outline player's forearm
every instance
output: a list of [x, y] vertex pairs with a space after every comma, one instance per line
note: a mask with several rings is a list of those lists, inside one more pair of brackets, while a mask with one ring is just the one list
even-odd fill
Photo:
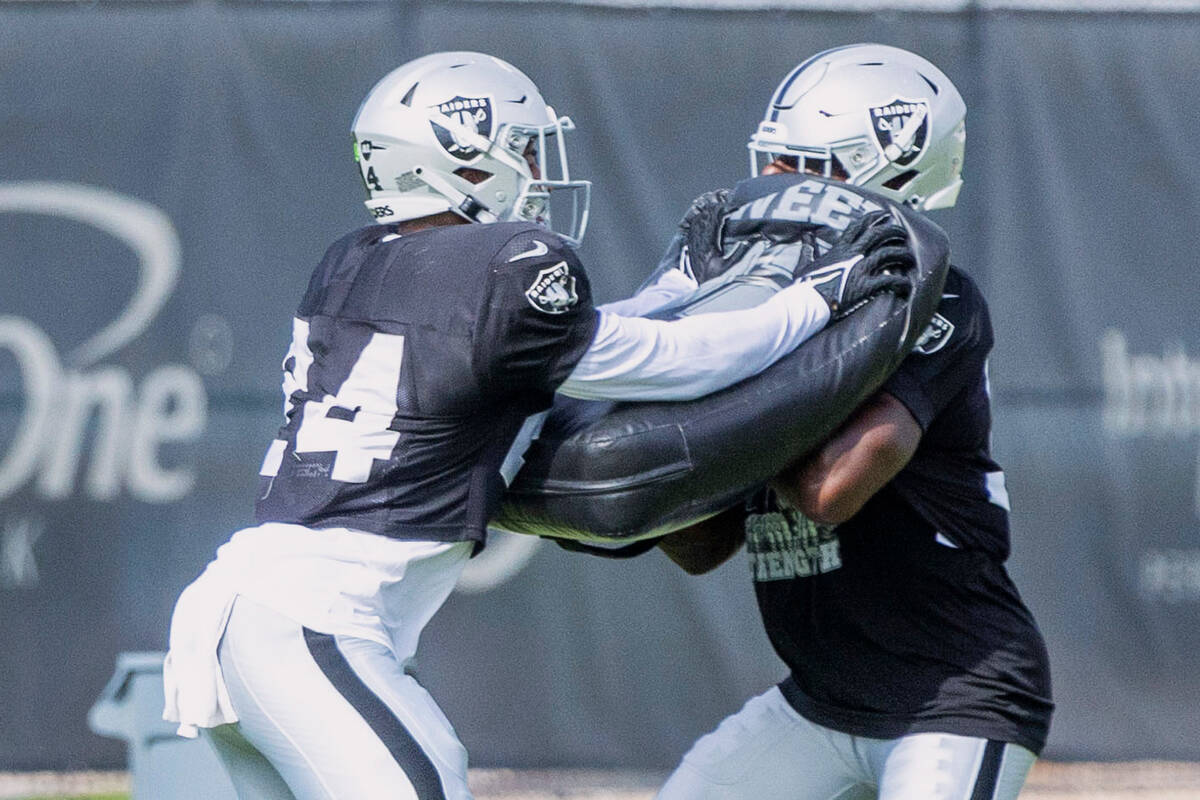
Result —
[[898, 401], [885, 394], [880, 394], [868, 402], [816, 452], [796, 466], [777, 477], [772, 485], [786, 502], [814, 521], [823, 524], [840, 524], [854, 516], [870, 498], [899, 473], [915, 452], [921, 438], [921, 429]]
[[876, 453], [867, 445], [834, 450], [825, 449], [795, 470], [780, 476], [773, 483], [773, 487], [787, 502], [814, 522], [831, 525], [843, 523], [853, 517], [869, 499], [891, 476], [876, 469]]
[[713, 517], [663, 537], [657, 545], [671, 560], [689, 574], [698, 575], [711, 571], [729, 559], [740, 547], [744, 540], [744, 512], [740, 504]]
[[823, 328], [830, 318], [828, 305], [812, 287], [796, 283], [755, 308], [687, 317], [672, 321], [648, 320], [602, 314], [599, 329], [591, 346], [559, 390], [562, 394], [587, 399], [662, 400], [689, 400], [724, 388], [762, 371]]
[[627, 317], [645, 316], [663, 308], [697, 288], [697, 282], [679, 269], [671, 269], [662, 273], [656, 281], [643, 287], [632, 297], [599, 306], [600, 311]]

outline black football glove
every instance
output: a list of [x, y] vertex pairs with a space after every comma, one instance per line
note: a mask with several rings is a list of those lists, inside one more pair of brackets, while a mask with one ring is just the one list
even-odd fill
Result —
[[834, 318], [842, 317], [865, 299], [882, 292], [891, 292], [900, 297], [908, 297], [912, 289], [911, 273], [915, 266], [915, 257], [909, 246], [906, 229], [895, 221], [887, 210], [867, 214], [849, 225], [827, 252], [805, 267], [798, 280], [810, 283], [827, 302]]
[[727, 267], [720, 235], [724, 216], [730, 210], [726, 204], [731, 193], [727, 188], [704, 193], [695, 199], [679, 223], [687, 248], [692, 277], [700, 284], [723, 273]]

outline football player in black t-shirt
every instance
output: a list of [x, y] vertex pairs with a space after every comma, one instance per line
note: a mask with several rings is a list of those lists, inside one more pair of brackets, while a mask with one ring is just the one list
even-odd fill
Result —
[[[987, 360], [993, 336], [985, 301], [969, 276], [952, 267], [933, 321], [895, 374], [824, 445], [745, 504], [665, 539], [659, 546], [690, 573], [711, 569], [745, 543], [766, 632], [791, 674], [696, 743], [659, 793], [660, 800], [854, 800], [877, 797], [881, 800], [1014, 800], [1045, 741], [1052, 709], [1046, 651], [1039, 630], [1003, 567], [1009, 553], [1008, 502], [1003, 473], [991, 457]], [[930, 62], [905, 51], [878, 45], [854, 45], [823, 52], [802, 63], [780, 84], [750, 145], [755, 175], [818, 174], [861, 185], [920, 210], [952, 206], [961, 185], [965, 106], [950, 80]]]
[[[638, 318], [696, 285], [683, 269], [673, 269], [629, 301], [597, 308], [573, 245], [584, 232], [589, 184], [569, 178], [563, 139], [571, 121], [552, 112], [531, 80], [510, 65], [482, 54], [454, 52], [429, 55], [394, 70], [371, 90], [354, 121], [355, 151], [375, 224], [335, 241], [314, 272], [292, 324], [292, 344], [283, 363], [284, 421], [262, 464], [256, 526], [236, 533], [176, 603], [164, 676], [167, 718], [179, 722], [184, 736], [206, 728], [242, 799], [258, 798], [468, 798], [465, 751], [438, 707], [408, 671], [422, 629], [448, 595], [468, 558], [485, 544], [486, 526], [556, 390], [586, 398], [680, 400], [715, 391], [765, 368], [825, 325], [832, 302], [808, 284], [797, 282], [753, 310], [669, 322]], [[897, 280], [850, 241], [839, 266], [855, 279], [842, 282], [857, 297]], [[570, 230], [560, 235], [550, 228], [550, 193], [576, 196]]]

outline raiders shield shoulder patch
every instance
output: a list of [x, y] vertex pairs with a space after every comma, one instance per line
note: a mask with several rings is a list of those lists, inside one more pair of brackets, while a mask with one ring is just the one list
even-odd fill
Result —
[[532, 306], [540, 311], [550, 314], [558, 314], [565, 313], [576, 305], [578, 301], [575, 277], [570, 274], [568, 266], [564, 260], [554, 265], [540, 270], [534, 282], [525, 292], [525, 296]]
[[926, 355], [931, 355], [944, 347], [953, 334], [955, 327], [949, 320], [939, 314], [935, 314], [927, 327], [915, 344], [913, 351]]

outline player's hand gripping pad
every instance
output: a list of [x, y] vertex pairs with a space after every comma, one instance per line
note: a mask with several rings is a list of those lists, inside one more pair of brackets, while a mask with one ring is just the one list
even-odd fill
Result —
[[911, 297], [903, 300], [890, 293], [876, 295], [760, 374], [719, 392], [688, 402], [611, 403], [558, 397], [539, 438], [533, 443], [493, 525], [514, 532], [593, 542], [629, 542], [669, 533], [722, 510], [754, 490], [819, 444], [892, 374], [927, 326], [938, 303], [949, 264], [949, 242], [940, 228], [922, 216], [858, 188], [807, 176], [777, 175], [743, 181], [735, 188], [721, 237], [728, 267], [665, 312], [670, 317], [755, 306], [786, 285], [854, 219], [885, 207], [906, 227], [916, 259]]

